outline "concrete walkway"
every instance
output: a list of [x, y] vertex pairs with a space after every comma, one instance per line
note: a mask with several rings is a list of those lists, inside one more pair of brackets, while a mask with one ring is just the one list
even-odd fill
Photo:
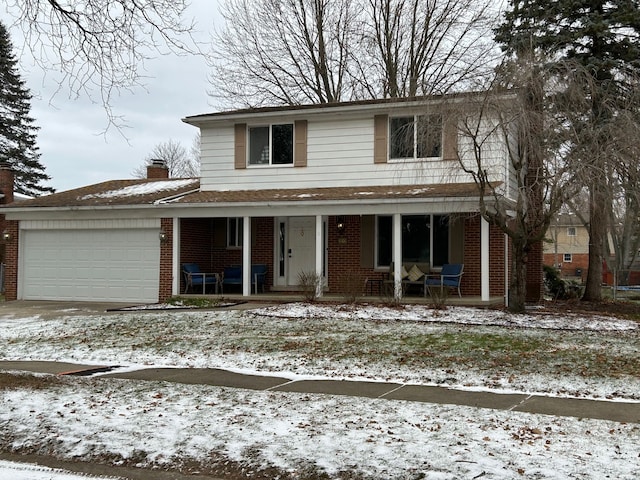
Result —
[[361, 381], [327, 380], [291, 380], [283, 377], [242, 374], [220, 369], [206, 368], [155, 368], [121, 372], [109, 365], [85, 365], [55, 362], [35, 361], [0, 361], [0, 370], [11, 370], [70, 375], [86, 375], [113, 370], [112, 373], [102, 373], [103, 378], [129, 379], [144, 381], [162, 381], [186, 384], [201, 384], [266, 391], [274, 391], [340, 395], [441, 404], [448, 404], [519, 412], [598, 419], [627, 423], [640, 423], [640, 403], [552, 397], [537, 395], [468, 391], [444, 387]]

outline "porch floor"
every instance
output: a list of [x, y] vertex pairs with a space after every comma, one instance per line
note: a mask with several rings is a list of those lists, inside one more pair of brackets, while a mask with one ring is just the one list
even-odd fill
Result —
[[[266, 303], [286, 303], [304, 301], [304, 296], [298, 292], [271, 292], [256, 294], [252, 294], [246, 297], [236, 292], [237, 293], [225, 293], [222, 295], [203, 295], [209, 298], [223, 298], [227, 301], [237, 302]], [[504, 297], [492, 297], [487, 301], [483, 301], [480, 296], [464, 296], [461, 298], [456, 295], [451, 295], [446, 300], [445, 304], [451, 306], [488, 307], [500, 307], [505, 305], [505, 301]], [[408, 295], [403, 297], [400, 302], [401, 304], [422, 305], [427, 305], [433, 302], [429, 296]], [[345, 296], [337, 294], [326, 294], [316, 300], [317, 302], [336, 303], [346, 303]], [[378, 304], [389, 302], [389, 299], [378, 296], [361, 296], [356, 300], [360, 303]], [[202, 298], [203, 294], [181, 294], [182, 297], [198, 298]]]

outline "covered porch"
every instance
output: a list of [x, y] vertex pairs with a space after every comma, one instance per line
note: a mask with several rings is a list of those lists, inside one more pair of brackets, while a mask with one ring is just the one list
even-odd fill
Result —
[[[202, 271], [218, 275], [220, 280], [219, 293], [228, 298], [263, 298], [267, 301], [284, 301], [299, 297], [302, 290], [300, 283], [301, 274], [317, 278], [315, 297], [319, 299], [340, 300], [348, 294], [370, 299], [392, 298], [396, 300], [423, 302], [431, 299], [420, 289], [407, 290], [402, 282], [391, 282], [391, 294], [388, 293], [390, 278], [402, 278], [403, 265], [417, 264], [427, 273], [438, 272], [445, 263], [465, 264], [461, 286], [462, 300], [454, 291], [448, 298], [448, 303], [496, 304], [504, 301], [508, 271], [508, 246], [504, 235], [481, 218], [477, 211], [478, 202], [474, 186], [452, 188], [447, 185], [426, 188], [384, 187], [377, 191], [356, 189], [320, 189], [296, 192], [274, 192], [270, 202], [202, 202], [171, 219], [173, 295], [184, 294], [186, 285], [181, 270], [184, 263], [197, 263]], [[263, 289], [257, 290], [251, 271], [257, 265], [267, 266]], [[242, 279], [232, 284], [224, 281], [224, 272], [235, 266]], [[385, 281], [386, 293], [367, 287], [367, 281], [372, 279], [378, 284]], [[201, 201], [215, 192], [200, 192]], [[189, 204], [198, 199], [191, 197]]]

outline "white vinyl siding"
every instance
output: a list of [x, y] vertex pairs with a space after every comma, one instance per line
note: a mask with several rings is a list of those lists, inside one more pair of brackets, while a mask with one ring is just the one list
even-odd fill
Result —
[[[315, 119], [309, 117], [307, 135], [307, 167], [296, 168], [272, 166], [270, 168], [238, 170], [234, 168], [234, 125], [205, 128], [201, 131], [202, 145], [202, 173], [201, 190], [245, 190], [335, 187], [361, 187], [381, 185], [404, 185], [472, 182], [471, 177], [463, 173], [458, 163], [449, 159], [425, 162], [401, 161], [390, 163], [374, 163], [374, 116], [365, 118], [331, 119]], [[501, 164], [497, 178], [502, 178], [504, 165], [497, 154], [500, 150], [487, 145], [487, 164]]]

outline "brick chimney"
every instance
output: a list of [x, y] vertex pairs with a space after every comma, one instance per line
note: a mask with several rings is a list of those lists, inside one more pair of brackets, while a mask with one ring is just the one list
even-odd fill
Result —
[[165, 163], [163, 159], [152, 159], [150, 164], [147, 167], [147, 179], [169, 179], [169, 170]]
[[2, 198], [0, 198], [0, 204], [6, 204], [13, 203], [14, 199], [14, 174], [9, 163], [3, 162], [0, 165], [0, 194], [2, 194]]

